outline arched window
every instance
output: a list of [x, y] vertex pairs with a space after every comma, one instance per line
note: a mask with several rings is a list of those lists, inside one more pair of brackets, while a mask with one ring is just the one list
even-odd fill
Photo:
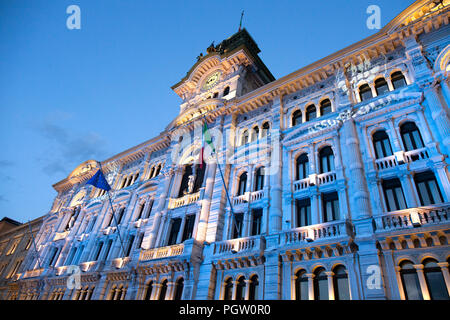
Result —
[[340, 266], [336, 266], [333, 270], [334, 274], [333, 278], [334, 286], [334, 290], [335, 300], [350, 300], [350, 294], [349, 290], [348, 277], [346, 269], [343, 265], [338, 265]]
[[292, 115], [292, 126], [295, 126], [302, 123], [302, 114], [301, 110], [296, 110]]
[[304, 153], [297, 157], [296, 162], [296, 181], [304, 179], [308, 177], [309, 175], [309, 163], [308, 154]]
[[390, 156], [393, 154], [388, 135], [387, 135], [386, 131], [382, 130], [379, 130], [374, 133], [372, 137], [375, 151], [376, 158], [378, 159]]
[[423, 300], [423, 298], [419, 280], [417, 274], [416, 270], [414, 267], [412, 262], [408, 261], [403, 261], [400, 265], [400, 274], [404, 291], [405, 299], [408, 300]]
[[167, 291], [167, 283], [168, 283], [167, 279], [162, 282], [160, 291], [159, 300], [165, 300]]
[[236, 286], [237, 286], [236, 291], [236, 300], [245, 300], [245, 289], [246, 287], [245, 278], [246, 277], [242, 276], [238, 279]]
[[242, 195], [246, 192], [247, 180], [247, 172], [244, 172], [239, 176], [238, 189], [237, 195]]
[[259, 297], [259, 282], [258, 275], [254, 275], [250, 278], [249, 291], [249, 300], [257, 300]]
[[161, 165], [160, 163], [157, 167], [155, 174], [155, 177], [159, 175], [161, 170]]
[[383, 78], [378, 78], [375, 82], [375, 89], [377, 93], [377, 96], [383, 95], [384, 93], [389, 92], [389, 88], [387, 83], [385, 79]]
[[320, 104], [321, 117], [332, 112], [331, 103], [332, 102], [328, 99], [324, 99]]
[[309, 292], [308, 279], [306, 275], [306, 271], [304, 270], [300, 270], [296, 273], [295, 284], [295, 296], [296, 300], [309, 300]]
[[266, 137], [268, 134], [270, 129], [270, 125], [269, 122], [264, 122], [262, 126], [261, 137]]
[[332, 149], [330, 146], [326, 146], [319, 151], [320, 167], [320, 173], [324, 173], [329, 172], [334, 170], [334, 154]]
[[224, 96], [228, 95], [230, 91], [230, 87], [228, 86], [224, 89], [223, 96]]
[[198, 164], [196, 166], [196, 175], [194, 184], [194, 188], [193, 193], [196, 193], [202, 186], [206, 169], [206, 163], [204, 162], [203, 161], [202, 165]]
[[153, 289], [153, 281], [151, 281], [147, 284], [146, 288], [145, 297], [144, 295], [144, 300], [151, 300], [151, 297]]
[[406, 151], [411, 151], [417, 149], [423, 148], [424, 144], [420, 133], [419, 130], [414, 122], [407, 122], [403, 124], [402, 124], [400, 128], [400, 131], [403, 143]]
[[228, 278], [225, 282], [224, 289], [224, 300], [232, 300], [233, 283], [232, 278]]
[[263, 189], [264, 185], [264, 172], [265, 168], [264, 167], [260, 167], [256, 170], [255, 179], [255, 186], [254, 191], [258, 191]]
[[403, 87], [407, 85], [405, 78], [401, 71], [397, 71], [391, 74], [391, 81], [394, 88], [395, 89], [397, 89]]
[[258, 138], [259, 132], [259, 128], [260, 127], [256, 126], [251, 130], [250, 142], [256, 141]]
[[180, 278], [176, 281], [175, 288], [174, 300], [180, 300], [182, 299], [182, 295], [184, 286], [184, 279], [182, 278]]
[[249, 135], [247, 130], [244, 130], [243, 134], [242, 132], [241, 141], [241, 145], [244, 145], [248, 143], [249, 141]]
[[313, 281], [314, 285], [314, 299], [317, 300], [329, 300], [328, 291], [328, 278], [326, 274], [325, 273], [325, 269], [321, 267], [314, 272], [314, 277]]
[[438, 265], [436, 260], [429, 258], [423, 261], [424, 269], [424, 273], [427, 285], [431, 300], [448, 300], [449, 296], [444, 278], [441, 269]]
[[192, 165], [186, 165], [184, 168], [184, 172], [183, 174], [178, 197], [182, 197], [188, 192], [188, 188], [189, 176], [193, 175], [192, 174]]
[[370, 87], [368, 84], [364, 84], [359, 87], [359, 93], [361, 101], [369, 100], [369, 99], [373, 98], [372, 92]]
[[306, 121], [309, 121], [314, 119], [317, 118], [316, 108], [314, 104], [310, 105], [306, 108]]

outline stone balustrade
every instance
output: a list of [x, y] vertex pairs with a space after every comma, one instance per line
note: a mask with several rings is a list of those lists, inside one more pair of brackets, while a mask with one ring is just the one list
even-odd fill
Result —
[[170, 246], [169, 246], [151, 249], [141, 251], [139, 260], [142, 261], [146, 261], [155, 259], [166, 258], [180, 255], [184, 253], [184, 244], [178, 244]]
[[191, 204], [199, 200], [200, 196], [200, 190], [199, 192], [192, 194], [188, 194], [180, 198], [173, 198], [169, 199], [168, 209], [172, 209], [180, 207]]
[[334, 238], [347, 235], [346, 228], [346, 221], [334, 221], [331, 222], [296, 228], [285, 232], [284, 233], [281, 238], [281, 242], [284, 244], [289, 244], [314, 241]]
[[251, 251], [263, 251], [265, 248], [265, 241], [264, 237], [260, 236], [254, 236], [252, 237], [247, 237], [243, 238], [233, 239], [217, 242], [213, 244], [213, 255], [220, 255], [230, 253], [234, 253], [232, 254]]

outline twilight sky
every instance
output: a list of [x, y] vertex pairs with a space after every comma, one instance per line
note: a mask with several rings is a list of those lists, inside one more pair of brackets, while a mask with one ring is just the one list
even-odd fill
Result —
[[[7, 216], [23, 223], [48, 213], [56, 193], [51, 185], [63, 179], [77, 166], [87, 159], [103, 160], [158, 135], [178, 113], [181, 99], [169, 88], [181, 79], [196, 61], [196, 57], [208, 47], [213, 40], [217, 44], [237, 32], [241, 11], [245, 10], [243, 24], [261, 49], [260, 56], [277, 79], [377, 32], [367, 28], [366, 21], [369, 16], [366, 12], [368, 5], [378, 5], [381, 9], [381, 26], [385, 25], [414, 1], [410, 0], [389, 0], [253, 1], [234, 0], [222, 1], [67, 0], [0, 0], [0, 219]], [[81, 30], [68, 30], [66, 8], [73, 3], [81, 8]]]

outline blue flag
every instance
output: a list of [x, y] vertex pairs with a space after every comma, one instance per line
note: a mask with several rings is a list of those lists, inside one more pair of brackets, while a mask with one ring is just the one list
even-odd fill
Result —
[[109, 185], [104, 176], [100, 168], [86, 183], [94, 186], [97, 188], [108, 191], [111, 189], [110, 185]]

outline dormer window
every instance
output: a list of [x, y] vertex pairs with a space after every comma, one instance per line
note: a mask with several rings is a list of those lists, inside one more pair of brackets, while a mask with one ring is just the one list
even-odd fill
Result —
[[223, 96], [227, 96], [228, 95], [230, 91], [230, 87], [228, 86], [224, 89]]

